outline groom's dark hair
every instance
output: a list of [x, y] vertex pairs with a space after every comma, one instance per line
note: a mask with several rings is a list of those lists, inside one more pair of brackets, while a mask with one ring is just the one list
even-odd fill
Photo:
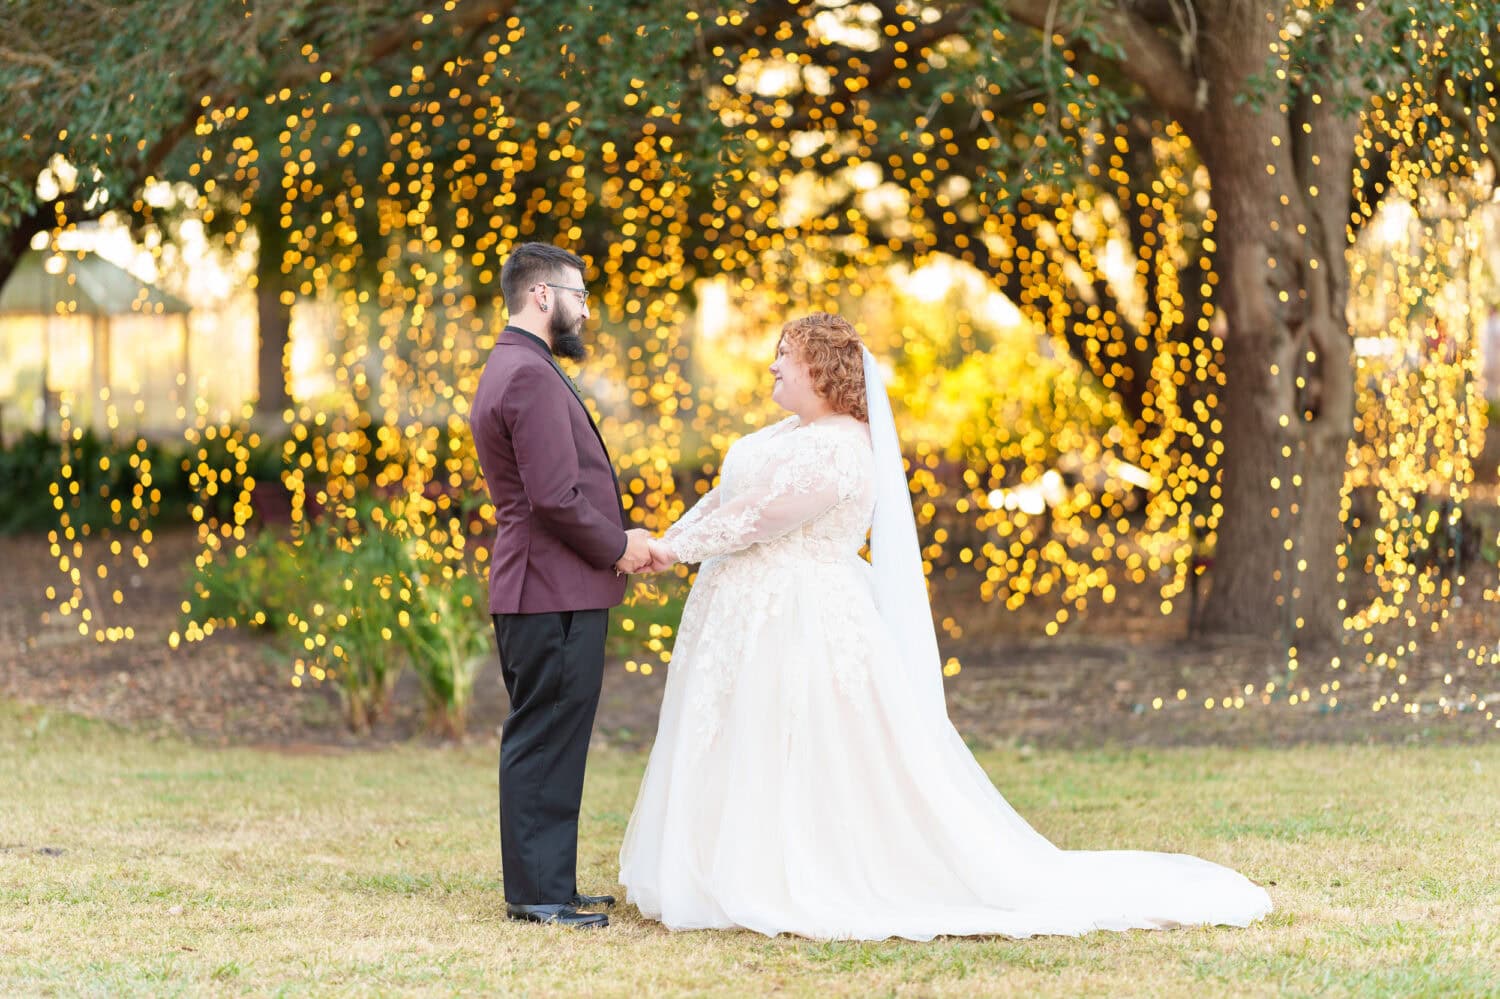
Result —
[[577, 268], [581, 273], [585, 268], [584, 261], [573, 253], [555, 245], [537, 242], [528, 242], [515, 246], [503, 266], [501, 274], [501, 288], [508, 312], [513, 313], [519, 309], [526, 293], [537, 284], [547, 282], [559, 277], [562, 268]]

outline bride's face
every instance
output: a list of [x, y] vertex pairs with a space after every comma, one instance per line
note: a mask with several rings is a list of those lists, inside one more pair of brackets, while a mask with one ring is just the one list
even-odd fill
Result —
[[772, 396], [772, 400], [785, 409], [800, 415], [817, 408], [821, 400], [816, 391], [808, 364], [784, 338], [779, 342], [777, 357], [769, 368], [775, 379]]

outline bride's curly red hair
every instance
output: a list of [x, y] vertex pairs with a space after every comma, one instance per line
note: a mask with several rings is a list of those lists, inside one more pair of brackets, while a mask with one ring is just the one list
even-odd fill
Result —
[[815, 391], [837, 412], [851, 415], [864, 422], [868, 422], [864, 372], [863, 343], [851, 323], [836, 314], [821, 312], [787, 322], [783, 327], [778, 347], [783, 341], [808, 364]]

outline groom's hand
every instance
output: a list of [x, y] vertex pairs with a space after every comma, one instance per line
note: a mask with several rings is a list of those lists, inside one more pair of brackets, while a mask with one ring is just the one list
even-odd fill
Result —
[[627, 546], [625, 552], [615, 566], [618, 574], [639, 572], [652, 562], [651, 536], [646, 530], [638, 528], [627, 531]]

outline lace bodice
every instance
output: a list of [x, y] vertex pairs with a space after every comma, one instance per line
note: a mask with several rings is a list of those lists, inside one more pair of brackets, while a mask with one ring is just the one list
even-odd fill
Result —
[[857, 557], [868, 533], [874, 503], [872, 456], [867, 427], [852, 417], [834, 415], [803, 426], [795, 416], [740, 439], [726, 452], [719, 483], [666, 533], [663, 540], [682, 562], [693, 563], [751, 549], [763, 558], [789, 557], [827, 562]]

